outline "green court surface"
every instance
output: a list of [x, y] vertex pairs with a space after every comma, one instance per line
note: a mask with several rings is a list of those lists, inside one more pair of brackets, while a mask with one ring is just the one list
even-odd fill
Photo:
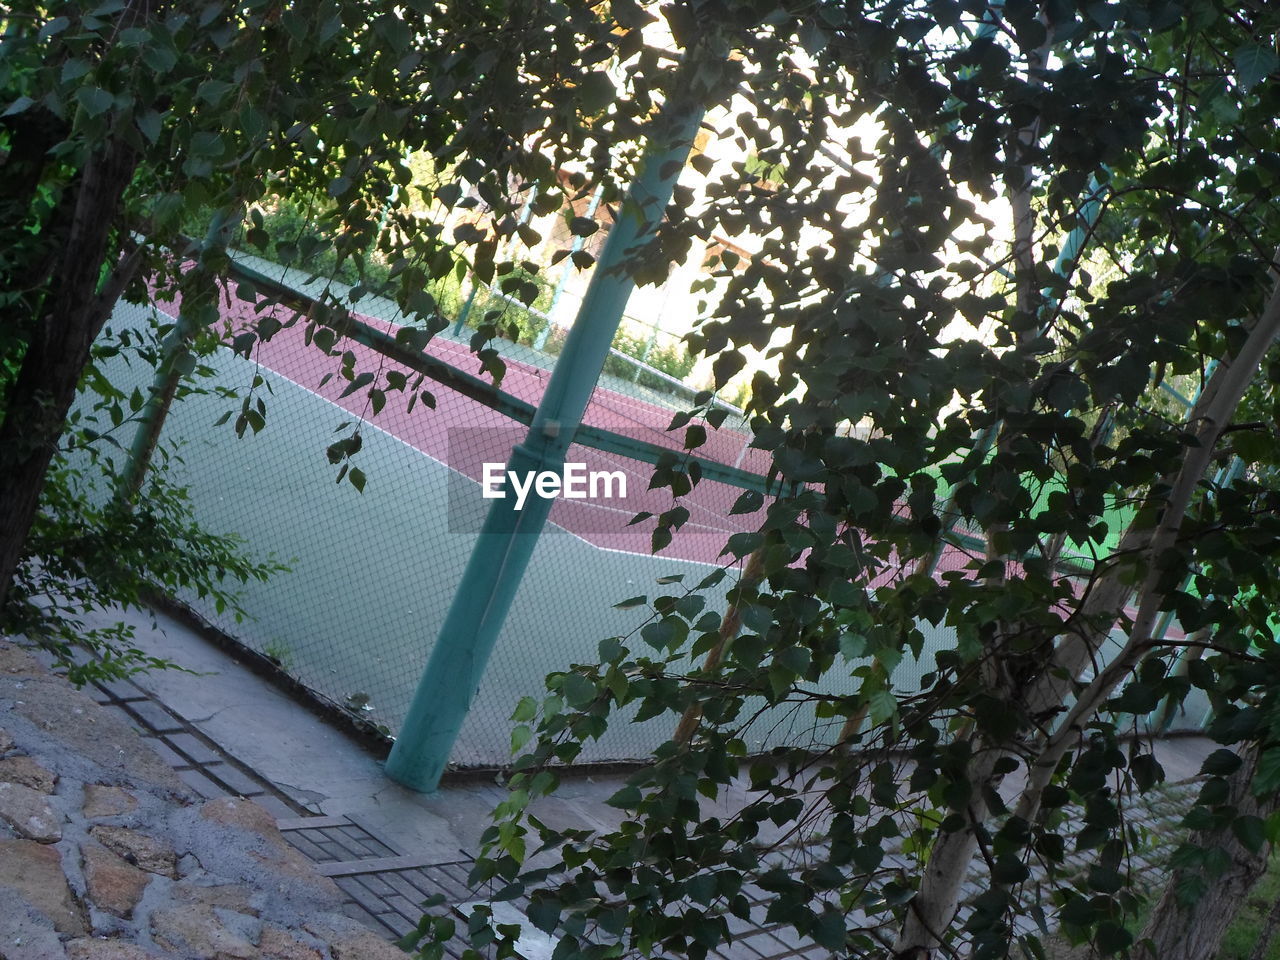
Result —
[[[291, 565], [293, 571], [244, 590], [244, 605], [254, 619], [238, 624], [192, 597], [183, 598], [214, 624], [251, 648], [273, 657], [300, 682], [338, 704], [350, 702], [366, 720], [397, 730], [475, 541], [475, 533], [450, 532], [446, 508], [451, 468], [418, 449], [412, 436], [393, 436], [370, 421], [359, 457], [368, 482], [362, 494], [337, 477], [324, 452], [349, 414], [314, 392], [222, 350], [211, 359], [221, 385], [244, 390], [261, 374], [269, 386], [266, 429], [240, 438], [218, 420], [238, 402], [211, 395], [190, 396], [174, 406], [164, 431], [165, 442], [179, 444], [180, 460], [171, 466], [171, 478], [188, 487], [199, 522], [211, 531], [241, 533], [258, 556], [270, 553]], [[614, 605], [625, 598], [678, 591], [656, 580], [681, 573], [693, 585], [712, 569], [710, 565], [649, 555], [644, 536], [630, 550], [604, 549], [561, 530], [541, 537], [455, 751], [454, 764], [491, 766], [510, 760], [510, 714], [520, 697], [545, 695], [544, 676], [578, 662], [596, 662], [599, 641], [635, 631], [647, 616], [645, 609], [618, 610]], [[614, 724], [602, 740], [589, 745], [583, 760], [641, 759], [670, 734], [672, 719], [660, 718], [639, 724]], [[835, 729], [815, 729], [812, 713], [777, 709], [762, 717], [746, 738], [749, 748], [829, 741]], [[931, 649], [944, 635], [926, 626], [927, 645], [920, 663], [905, 660], [894, 674], [897, 685], [910, 688], [932, 664]], [[109, 374], [126, 392], [150, 384], [151, 371], [114, 361]], [[141, 308], [122, 306], [113, 321], [116, 327], [147, 322]], [[710, 608], [723, 608], [728, 579], [707, 597]], [[824, 686], [827, 692], [849, 692], [854, 682], [847, 677]], [[651, 653], [637, 637], [632, 645], [638, 652]], [[424, 408], [414, 417], [427, 418], [436, 413]]]

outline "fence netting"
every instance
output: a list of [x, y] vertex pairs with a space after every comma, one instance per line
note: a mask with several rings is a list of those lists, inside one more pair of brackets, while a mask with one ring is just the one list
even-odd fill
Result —
[[[175, 403], [164, 426], [168, 478], [189, 491], [197, 521], [211, 531], [240, 533], [256, 556], [272, 555], [291, 571], [243, 589], [244, 623], [194, 596], [178, 598], [222, 631], [265, 657], [322, 698], [396, 734], [474, 546], [485, 504], [481, 461], [503, 460], [524, 429], [490, 406], [427, 380], [415, 390], [389, 390], [376, 416], [369, 393], [336, 374], [342, 353], [352, 352], [356, 371], [373, 371], [381, 384], [413, 383], [415, 374], [358, 342], [339, 342], [329, 356], [307, 343], [306, 323], [294, 323], [255, 345], [247, 358], [224, 347], [205, 356], [213, 384]], [[762, 514], [732, 514], [742, 488], [705, 479], [682, 501], [691, 519], [660, 555], [651, 555], [649, 527], [626, 523], [638, 509], [656, 513], [671, 506], [671, 491], [647, 491], [651, 463], [575, 445], [570, 458], [605, 476], [625, 478], [631, 494], [622, 502], [558, 500], [528, 568], [452, 759], [459, 766], [496, 766], [511, 760], [511, 712], [521, 696], [545, 696], [544, 676], [575, 663], [596, 662], [600, 640], [632, 634], [651, 613], [643, 605], [620, 609], [620, 601], [692, 587], [724, 562], [721, 552], [730, 533], [757, 529]], [[584, 423], [640, 441], [679, 449], [678, 434], [667, 430], [674, 412], [689, 409], [697, 389], [634, 358], [624, 346], [595, 389]], [[499, 341], [506, 369], [501, 389], [536, 405], [555, 361], [555, 328], [538, 346], [538, 329], [528, 343]], [[582, 757], [589, 761], [640, 760], [671, 735], [671, 717], [637, 723], [616, 722]], [[816, 726], [812, 709], [775, 709], [754, 726], [747, 747], [831, 743], [839, 727]], [[739, 414], [732, 413], [699, 454], [757, 476], [767, 472], [767, 463]], [[430, 341], [424, 352], [466, 372], [478, 372], [470, 344], [474, 331], [466, 316]], [[176, 313], [179, 305], [159, 302], [143, 307], [120, 303], [105, 336], [144, 331]], [[105, 362], [109, 377], [126, 393], [147, 391], [155, 371], [122, 355]], [[266, 262], [243, 256], [239, 260], [306, 295], [317, 296], [326, 283]], [[370, 326], [393, 334], [403, 320], [393, 303], [367, 296], [354, 309]], [[932, 664], [931, 649], [945, 637], [925, 624], [929, 643], [919, 664], [907, 657], [894, 675], [897, 686], [910, 687]], [[360, 493], [332, 456], [335, 443], [359, 436]], [[738, 571], [735, 567], [708, 595], [708, 609], [723, 611]], [[251, 316], [248, 305], [224, 298], [224, 322], [231, 333]], [[847, 674], [830, 678], [824, 693], [852, 693], [855, 681]], [[260, 429], [233, 429], [245, 409], [258, 411]], [[503, 296], [486, 289], [481, 311], [501, 311]], [[940, 565], [945, 570], [969, 561], [949, 554]]]

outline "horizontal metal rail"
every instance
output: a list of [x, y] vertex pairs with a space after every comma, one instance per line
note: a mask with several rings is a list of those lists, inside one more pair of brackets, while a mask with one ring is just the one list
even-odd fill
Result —
[[[349, 312], [336, 321], [329, 320], [325, 311], [316, 317], [317, 322], [417, 372], [526, 426], [533, 421], [534, 406], [471, 374], [465, 372], [387, 333], [371, 327]], [[575, 433], [574, 442], [593, 449], [624, 456], [654, 465], [665, 459], [676, 458], [675, 467], [687, 471], [690, 465], [697, 464], [704, 478], [764, 494], [770, 492], [771, 486], [767, 477], [671, 448], [625, 436], [606, 429], [582, 424]], [[322, 304], [314, 298], [260, 272], [233, 260], [228, 270], [232, 277], [265, 291], [281, 302], [309, 313]]]

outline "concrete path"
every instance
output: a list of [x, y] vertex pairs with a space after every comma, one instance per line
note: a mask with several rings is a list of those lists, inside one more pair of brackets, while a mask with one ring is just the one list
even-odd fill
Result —
[[[383, 774], [380, 761], [359, 741], [319, 718], [295, 699], [171, 617], [157, 613], [155, 627], [147, 617], [132, 615], [128, 618], [137, 628], [139, 646], [150, 654], [171, 659], [194, 673], [165, 670], [136, 676], [132, 681], [222, 747], [225, 751], [270, 781], [300, 806], [317, 814], [349, 816], [383, 835], [396, 838], [402, 848], [447, 862], [474, 854], [492, 809], [505, 794], [493, 780], [473, 780], [447, 785], [434, 795], [422, 795], [396, 784]], [[545, 813], [556, 820], [603, 828], [615, 820], [602, 801], [620, 788], [621, 777], [595, 777], [570, 781]]]
[[[124, 685], [109, 685], [118, 704], [157, 734], [164, 729], [151, 719], [167, 712], [181, 719], [192, 733], [170, 732], [158, 738], [160, 752], [187, 754], [174, 760], [185, 780], [198, 789], [213, 775], [212, 790], [252, 795], [280, 818], [281, 829], [352, 897], [351, 912], [390, 937], [400, 936], [416, 922], [421, 901], [433, 892], [443, 892], [454, 905], [476, 898], [466, 882], [466, 863], [475, 853], [493, 807], [505, 796], [501, 787], [491, 779], [454, 780], [432, 795], [417, 794], [389, 780], [369, 748], [328, 722], [175, 619], [158, 613], [154, 621], [133, 615], [140, 647], [150, 654], [174, 660], [193, 672], [161, 671], [138, 676], [126, 684], [139, 697], [119, 692]], [[1173, 829], [1203, 758], [1217, 746], [1201, 737], [1180, 737], [1159, 742], [1155, 750], [1173, 786], [1162, 809], [1143, 814], [1158, 841], [1142, 862], [1158, 872], [1174, 841]], [[568, 779], [555, 797], [542, 802], [537, 816], [554, 825], [608, 830], [618, 823], [621, 814], [603, 802], [622, 785], [622, 774]], [[756, 890], [761, 921], [737, 931], [735, 942], [716, 951], [721, 960], [752, 960], [828, 956], [811, 942], [801, 942], [792, 930], [763, 921], [769, 895]], [[726, 815], [748, 800], [745, 790], [733, 789], [707, 813]], [[235, 785], [257, 777], [269, 786], [255, 795]], [[820, 846], [795, 852], [801, 859], [820, 853]], [[138, 699], [143, 690], [154, 702]]]

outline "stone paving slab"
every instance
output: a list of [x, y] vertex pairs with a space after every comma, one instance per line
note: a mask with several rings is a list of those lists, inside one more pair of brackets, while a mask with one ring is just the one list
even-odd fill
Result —
[[[0, 639], [0, 959], [13, 960], [387, 960], [405, 955], [345, 914], [343, 892], [283, 839], [273, 813], [239, 796], [225, 783], [234, 769], [243, 791], [277, 803], [293, 818], [305, 811], [178, 721], [176, 715], [123, 681], [93, 690], [94, 696], [75, 690], [22, 648]], [[206, 752], [208, 783], [226, 790], [209, 799], [194, 792], [148, 747], [161, 737], [191, 734]]]

